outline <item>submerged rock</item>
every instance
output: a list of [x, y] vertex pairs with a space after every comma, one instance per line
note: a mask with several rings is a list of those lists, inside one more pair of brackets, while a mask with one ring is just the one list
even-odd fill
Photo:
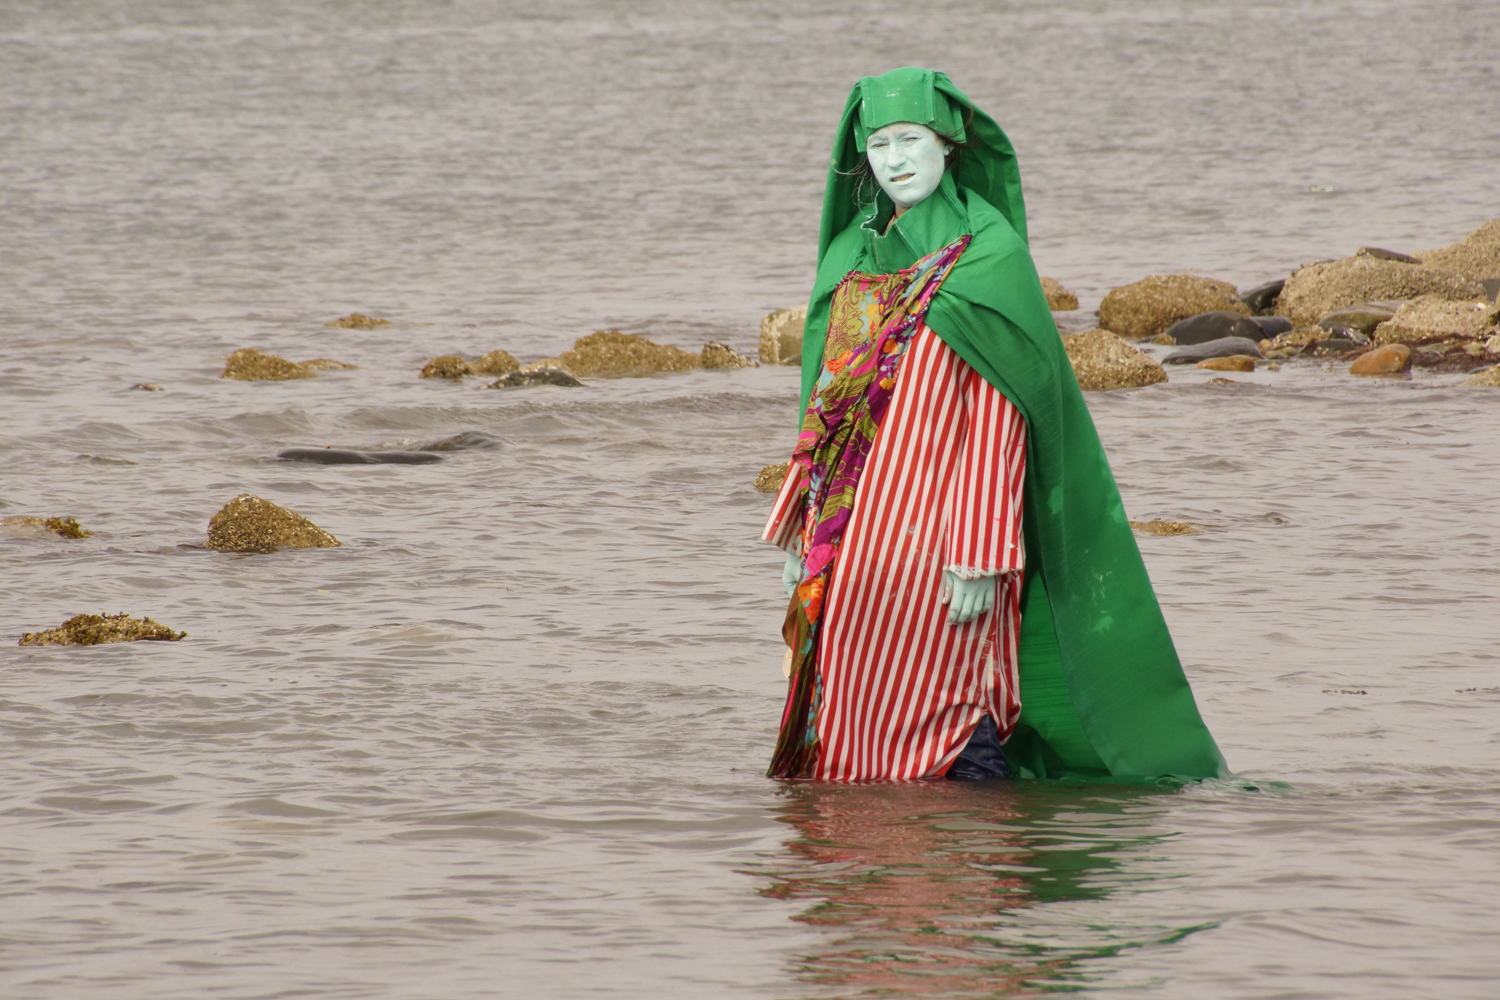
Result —
[[770, 313], [762, 319], [759, 346], [759, 359], [763, 365], [799, 364], [802, 351], [803, 328], [809, 307], [805, 305], [794, 308]]
[[1040, 280], [1050, 311], [1071, 311], [1079, 308], [1079, 301], [1076, 295], [1067, 289], [1058, 281], [1050, 277], [1042, 276]]
[[299, 366], [309, 371], [342, 370], [358, 370], [359, 366], [327, 358], [316, 358], [305, 361], [299, 362]]
[[1412, 359], [1412, 349], [1406, 345], [1397, 343], [1387, 345], [1365, 353], [1355, 360], [1349, 370], [1351, 375], [1392, 375], [1404, 372], [1410, 368]]
[[506, 351], [497, 349], [486, 353], [470, 364], [471, 373], [477, 375], [487, 375], [502, 376], [520, 369], [520, 362]]
[[701, 358], [671, 345], [659, 345], [643, 337], [611, 331], [601, 331], [580, 338], [569, 351], [563, 352], [559, 359], [566, 370], [578, 376], [616, 377], [698, 369], [702, 367]]
[[356, 329], [372, 329], [393, 325], [389, 320], [371, 317], [360, 313], [353, 313], [341, 318], [326, 322], [325, 327]]
[[133, 641], [179, 641], [186, 636], [187, 632], [177, 632], [149, 618], [133, 619], [122, 613], [115, 615], [80, 614], [69, 619], [57, 628], [36, 633], [25, 633], [18, 644], [34, 646], [55, 645], [89, 645]]
[[156, 383], [146, 382], [130, 385], [129, 390], [137, 390], [155, 392], [159, 392], [164, 391], [162, 386]]
[[1242, 294], [1240, 298], [1253, 315], [1257, 316], [1270, 314], [1274, 309], [1277, 296], [1281, 293], [1286, 279], [1282, 278], [1259, 285]]
[[279, 460], [324, 465], [389, 464], [430, 464], [442, 461], [442, 456], [428, 451], [384, 451], [370, 452], [348, 449], [298, 447], [278, 451], [275, 457]]
[[1256, 359], [1263, 358], [1257, 341], [1244, 337], [1225, 337], [1199, 344], [1189, 345], [1163, 357], [1163, 364], [1189, 364], [1215, 358], [1222, 358], [1240, 355]]
[[1483, 285], [1452, 272], [1421, 264], [1409, 264], [1365, 255], [1306, 265], [1290, 275], [1277, 303], [1277, 313], [1288, 317], [1296, 327], [1309, 326], [1336, 310], [1365, 303], [1409, 299], [1428, 294], [1455, 300], [1480, 298], [1483, 294]]
[[[1467, 235], [1464, 240], [1446, 247], [1421, 252], [1417, 255], [1428, 266], [1446, 270], [1479, 282], [1500, 281], [1500, 218], [1487, 222]], [[1494, 299], [1496, 293], [1491, 292], [1489, 298]]]
[[0, 525], [14, 525], [44, 529], [64, 538], [77, 539], [92, 536], [92, 532], [84, 528], [72, 517], [8, 517], [0, 520]]
[[225, 368], [220, 378], [245, 381], [266, 380], [291, 380], [317, 377], [314, 372], [301, 365], [275, 355], [266, 354], [256, 349], [242, 349], [234, 352], [228, 357]]
[[1226, 357], [1212, 358], [1200, 362], [1195, 366], [1200, 369], [1219, 371], [1255, 372], [1255, 358], [1243, 355], [1235, 355]]
[[496, 389], [543, 385], [549, 385], [565, 387], [579, 387], [584, 383], [563, 368], [554, 366], [542, 366], [530, 367], [509, 373], [486, 388]]
[[468, 375], [476, 374], [470, 363], [466, 361], [459, 355], [448, 355], [434, 358], [427, 362], [419, 374], [419, 378], [443, 378], [457, 381]]
[[703, 347], [700, 358], [701, 366], [706, 369], [718, 369], [747, 368], [755, 366], [755, 362], [748, 357], [737, 352], [725, 345], [715, 342], [708, 342]]
[[1399, 342], [1416, 343], [1463, 340], [1483, 342], [1499, 332], [1500, 314], [1494, 305], [1482, 300], [1455, 301], [1427, 294], [1403, 304], [1391, 317], [1374, 328], [1373, 339], [1377, 345]]
[[1130, 525], [1134, 530], [1149, 534], [1160, 536], [1173, 536], [1200, 533], [1200, 529], [1186, 522], [1158, 520], [1148, 521], [1129, 521]]
[[221, 551], [267, 553], [277, 548], [338, 547], [342, 544], [333, 536], [301, 515], [251, 494], [242, 494], [229, 502], [214, 515], [209, 524], [207, 547]]
[[790, 462], [784, 462], [764, 466], [753, 483], [753, 489], [762, 492], [778, 492], [782, 485], [789, 470]]
[[1167, 376], [1160, 364], [1119, 337], [1105, 330], [1098, 329], [1076, 334], [1062, 334], [1061, 338], [1081, 390], [1108, 390], [1144, 386], [1167, 381]]
[[1099, 309], [1100, 326], [1118, 335], [1134, 339], [1148, 338], [1164, 331], [1181, 320], [1207, 312], [1228, 311], [1249, 315], [1250, 310], [1239, 298], [1234, 287], [1226, 282], [1188, 275], [1155, 275], [1112, 290], [1104, 297]]
[[1193, 345], [1233, 336], [1242, 337], [1257, 341], [1267, 334], [1255, 320], [1239, 312], [1217, 310], [1178, 321], [1160, 336], [1171, 337], [1171, 343], [1181, 345]]

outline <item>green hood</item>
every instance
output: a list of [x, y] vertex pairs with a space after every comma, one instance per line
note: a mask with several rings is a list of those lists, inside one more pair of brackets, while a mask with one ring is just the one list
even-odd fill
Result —
[[[1021, 722], [1004, 749], [1022, 776], [1146, 779], [1226, 776], [1224, 759], [1199, 715], [1145, 568], [1104, 453], [1050, 312], [1026, 243], [1025, 215], [1016, 156], [1004, 132], [941, 73], [910, 68], [863, 80], [852, 89], [835, 142], [824, 203], [818, 266], [805, 329], [802, 359], [802, 411], [820, 369], [832, 291], [849, 270], [890, 273], [968, 233], [974, 239], [946, 280], [926, 316], [929, 327], [1020, 410], [1028, 426], [1028, 454], [1023, 522], [1027, 561], [1021, 638]], [[854, 171], [868, 132], [919, 113], [929, 116], [919, 122], [954, 137], [957, 121], [974, 147], [963, 150], [957, 176], [946, 175], [936, 193], [892, 222], [893, 207], [882, 193], [860, 205]]]

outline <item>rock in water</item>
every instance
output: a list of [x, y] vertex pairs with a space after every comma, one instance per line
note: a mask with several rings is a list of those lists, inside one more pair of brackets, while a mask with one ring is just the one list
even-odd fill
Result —
[[270, 552], [279, 547], [303, 548], [310, 547], [338, 547], [342, 544], [333, 536], [298, 514], [251, 494], [242, 494], [229, 502], [214, 515], [209, 524], [207, 547], [221, 551], [256, 553]]
[[749, 358], [720, 343], [714, 342], [707, 342], [702, 350], [700, 361], [703, 368], [710, 369], [746, 368], [753, 367], [755, 363]]
[[1368, 338], [1379, 324], [1393, 318], [1401, 303], [1397, 302], [1363, 303], [1334, 310], [1319, 319], [1318, 325], [1328, 330], [1333, 331], [1341, 327], [1356, 330]]
[[1487, 222], [1467, 235], [1465, 239], [1447, 247], [1420, 252], [1418, 255], [1426, 266], [1449, 271], [1479, 282], [1500, 280], [1500, 218]]
[[1392, 375], [1401, 373], [1410, 368], [1412, 357], [1412, 351], [1407, 345], [1398, 343], [1388, 345], [1366, 353], [1355, 360], [1349, 370], [1351, 375]]
[[1177, 322], [1165, 332], [1165, 336], [1172, 338], [1172, 343], [1179, 345], [1193, 345], [1232, 336], [1242, 337], [1257, 341], [1267, 335], [1257, 322], [1243, 313], [1220, 310], [1201, 314]]
[[1195, 366], [1200, 369], [1219, 371], [1255, 372], [1255, 359], [1251, 357], [1240, 355], [1226, 357], [1212, 358], [1200, 362]]
[[1067, 289], [1058, 281], [1050, 277], [1042, 276], [1040, 280], [1050, 311], [1067, 311], [1079, 309], [1079, 301], [1076, 295]]
[[497, 349], [486, 353], [470, 364], [471, 373], [476, 375], [501, 376], [520, 370], [520, 362], [506, 351]]
[[321, 448], [287, 448], [279, 451], [274, 456], [279, 460], [324, 465], [392, 464], [430, 464], [442, 461], [442, 455], [424, 451], [395, 451], [367, 452], [349, 449]]
[[390, 321], [357, 313], [353, 313], [341, 318], [326, 322], [325, 327], [356, 329], [371, 329], [393, 325]]
[[132, 385], [128, 388], [131, 390], [137, 390], [155, 392], [159, 392], [164, 391], [162, 386], [156, 383], [144, 382]]
[[1407, 264], [1366, 255], [1310, 264], [1300, 268], [1289, 277], [1277, 304], [1277, 313], [1288, 317], [1296, 328], [1310, 326], [1333, 311], [1355, 305], [1386, 300], [1405, 300], [1428, 294], [1451, 300], [1476, 299], [1483, 295], [1483, 285], [1459, 275], [1424, 264]]
[[442, 378], [458, 381], [467, 375], [475, 374], [474, 368], [459, 355], [448, 355], [434, 358], [427, 362], [419, 374], [419, 378]]
[[1290, 332], [1293, 328], [1290, 320], [1285, 317], [1271, 316], [1256, 316], [1251, 319], [1260, 329], [1260, 336], [1273, 338], [1283, 333]]
[[1483, 342], [1500, 332], [1500, 315], [1495, 306], [1484, 300], [1455, 301], [1428, 295], [1403, 303], [1390, 318], [1374, 328], [1372, 338], [1377, 345], [1399, 342], [1413, 343], [1473, 341]]
[[1129, 521], [1130, 526], [1135, 530], [1154, 535], [1163, 536], [1173, 536], [1200, 533], [1200, 529], [1187, 522], [1183, 522], [1159, 520], [1149, 521]]
[[149, 618], [133, 619], [122, 613], [115, 615], [82, 614], [69, 619], [57, 628], [37, 633], [25, 633], [18, 645], [42, 646], [47, 645], [88, 645], [132, 641], [180, 641], [188, 633], [175, 631]]
[[357, 370], [359, 366], [327, 358], [316, 358], [296, 363], [301, 367], [309, 371], [340, 370]]
[[770, 313], [762, 319], [759, 346], [759, 360], [766, 365], [801, 363], [803, 329], [809, 307], [805, 304], [795, 308]]
[[1157, 362], [1117, 336], [1104, 330], [1097, 329], [1076, 334], [1061, 334], [1062, 340], [1080, 387], [1085, 390], [1107, 390], [1144, 386], [1167, 381], [1166, 373]]
[[64, 538], [76, 539], [90, 537], [93, 533], [85, 529], [72, 517], [52, 517], [48, 518], [32, 517], [8, 517], [0, 520], [0, 525], [14, 525], [39, 528], [44, 529]]
[[1257, 341], [1242, 337], [1227, 337], [1189, 346], [1175, 351], [1163, 358], [1163, 364], [1193, 364], [1210, 359], [1243, 356], [1256, 359], [1263, 358]]
[[264, 353], [256, 349], [240, 349], [229, 355], [224, 371], [219, 378], [245, 381], [266, 380], [290, 380], [316, 377], [315, 373], [300, 365], [280, 357]]
[[754, 489], [761, 492], [778, 492], [781, 487], [789, 469], [790, 462], [783, 462], [763, 467], [753, 484]]
[[551, 366], [528, 367], [508, 374], [487, 387], [496, 389], [543, 385], [550, 385], [564, 387], [577, 387], [583, 384], [580, 380], [561, 367]]
[[1180, 320], [1211, 311], [1232, 311], [1249, 316], [1250, 310], [1239, 298], [1234, 287], [1226, 282], [1186, 275], [1157, 275], [1114, 289], [1105, 296], [1099, 308], [1100, 327], [1119, 335], [1133, 339], [1147, 338], [1165, 331]]
[[1460, 384], [1466, 386], [1495, 387], [1500, 388], [1500, 364], [1478, 372]]
[[1240, 298], [1253, 315], [1266, 315], [1272, 312], [1275, 306], [1276, 299], [1280, 294], [1285, 283], [1284, 278], [1259, 285], [1242, 294]]
[[567, 370], [578, 376], [616, 377], [698, 369], [702, 367], [701, 358], [670, 345], [658, 345], [641, 336], [623, 334], [616, 331], [600, 331], [576, 340], [572, 349], [563, 353], [559, 359]]

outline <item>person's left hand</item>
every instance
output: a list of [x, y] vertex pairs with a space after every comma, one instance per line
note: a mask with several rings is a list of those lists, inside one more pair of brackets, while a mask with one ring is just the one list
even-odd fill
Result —
[[966, 624], [991, 609], [995, 600], [996, 580], [994, 575], [984, 576], [974, 580], [964, 580], [950, 571], [944, 571], [944, 586], [940, 603], [949, 606], [947, 624], [952, 625]]

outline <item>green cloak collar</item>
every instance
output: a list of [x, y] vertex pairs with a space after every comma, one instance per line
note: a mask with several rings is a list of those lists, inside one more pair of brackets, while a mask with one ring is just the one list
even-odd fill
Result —
[[[820, 369], [833, 289], [852, 270], [888, 274], [968, 233], [974, 239], [946, 280], [926, 316], [935, 333], [1019, 409], [1028, 426], [1028, 446], [1023, 524], [1027, 564], [1020, 652], [1022, 716], [1004, 752], [1022, 776], [1128, 780], [1227, 776], [1225, 761], [1197, 711], [1092, 421], [1059, 336], [1027, 247], [1024, 205], [1014, 151], [1001, 129], [941, 73], [910, 68], [863, 80], [852, 89], [836, 138], [825, 195], [817, 272], [803, 338], [802, 410]], [[956, 176], [946, 176], [936, 193], [884, 228], [893, 211], [883, 193], [862, 204], [855, 169], [870, 130], [911, 119], [958, 138], [953, 123], [960, 122], [969, 141]]]

